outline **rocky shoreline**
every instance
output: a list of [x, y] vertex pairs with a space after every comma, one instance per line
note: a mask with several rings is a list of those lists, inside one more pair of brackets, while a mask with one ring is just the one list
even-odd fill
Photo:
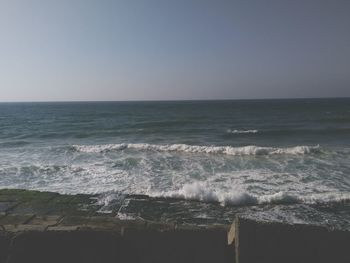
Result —
[[101, 212], [102, 205], [96, 202], [96, 196], [90, 195], [62, 195], [57, 193], [10, 189], [1, 189], [0, 194], [0, 262], [185, 262], [331, 262], [350, 262], [349, 246], [350, 242], [350, 232], [332, 229], [319, 226], [290, 224], [252, 220], [240, 215], [232, 218], [233, 224], [190, 224], [145, 220], [141, 218], [129, 219], [124, 220], [117, 218], [115, 213], [105, 213]]

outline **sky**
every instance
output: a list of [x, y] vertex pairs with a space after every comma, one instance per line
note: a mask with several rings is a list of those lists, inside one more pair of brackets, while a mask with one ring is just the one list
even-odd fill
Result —
[[146, 0], [22, 0], [0, 0], [0, 101], [86, 101], [228, 99], [292, 98], [313, 97], [350, 97], [350, 1], [346, 0]]

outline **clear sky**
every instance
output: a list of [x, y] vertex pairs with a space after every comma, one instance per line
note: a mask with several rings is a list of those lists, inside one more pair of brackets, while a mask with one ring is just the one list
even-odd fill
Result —
[[94, 0], [48, 0], [34, 1], [0, 0], [0, 101], [103, 100], [153, 100], [208, 99], [288, 98], [299, 97], [350, 97], [350, 0], [226, 0], [128, 0], [122, 1]]

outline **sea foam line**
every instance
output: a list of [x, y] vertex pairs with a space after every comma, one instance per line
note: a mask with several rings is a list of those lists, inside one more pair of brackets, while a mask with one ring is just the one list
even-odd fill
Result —
[[194, 201], [219, 203], [224, 206], [227, 205], [241, 206], [250, 205], [275, 204], [295, 204], [299, 203], [312, 204], [336, 202], [350, 201], [350, 193], [324, 193], [305, 195], [294, 195], [281, 191], [273, 194], [259, 195], [255, 195], [241, 189], [233, 189], [229, 191], [213, 189], [205, 182], [195, 182], [193, 183], [188, 183], [178, 190], [148, 193], [151, 197], [175, 198]]
[[280, 148], [274, 147], [262, 147], [253, 145], [240, 147], [224, 146], [204, 146], [181, 144], [158, 145], [152, 144], [142, 143], [137, 144], [116, 144], [94, 145], [72, 145], [73, 149], [80, 152], [89, 153], [99, 153], [109, 151], [115, 151], [127, 149], [131, 149], [143, 151], [175, 152], [196, 153], [217, 154], [221, 154], [237, 156], [252, 155], [276, 155], [280, 154], [301, 155], [313, 153], [321, 151], [319, 145], [313, 146], [300, 146]]

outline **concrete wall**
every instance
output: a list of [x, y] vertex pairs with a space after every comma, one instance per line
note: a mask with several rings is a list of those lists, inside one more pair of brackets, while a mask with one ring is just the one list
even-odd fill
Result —
[[263, 263], [283, 263], [314, 262], [320, 263], [325, 262], [350, 263], [350, 232], [346, 231], [334, 231], [321, 227], [306, 225], [292, 225], [280, 223], [263, 222], [259, 222], [239, 217], [236, 217], [235, 224], [234, 237], [234, 241], [236, 257], [236, 263], [252, 263], [256, 262]]
[[[83, 227], [74, 226], [69, 224], [73, 219], [66, 221], [67, 225], [62, 221], [61, 225], [49, 227], [42, 230], [34, 225], [16, 225], [11, 228], [8, 224], [0, 230], [0, 262], [12, 263], [27, 262], [44, 263], [67, 262], [102, 263], [106, 262], [147, 263], [175, 263], [179, 262], [204, 263], [208, 262], [223, 263], [233, 262], [242, 263], [283, 263], [314, 262], [321, 263], [325, 262], [350, 263], [350, 231], [332, 231], [325, 228], [307, 225], [291, 225], [279, 223], [260, 222], [238, 217], [228, 233], [227, 228], [215, 227], [178, 226], [162, 224], [144, 224], [133, 222], [110, 222], [105, 220], [96, 222], [90, 218]], [[80, 217], [78, 222], [83, 223]]]
[[167, 231], [160, 231], [149, 229], [143, 229], [127, 228], [120, 232], [95, 230], [84, 229], [86, 230], [62, 231], [27, 231], [14, 233], [6, 232], [2, 232], [0, 236], [0, 262], [14, 263], [21, 262], [49, 263], [56, 262], [79, 262], [90, 263], [94, 262], [98, 263], [111, 262], [146, 262], [160, 263], [177, 262], [219, 262], [232, 262], [233, 256], [226, 243], [226, 231], [182, 229]]

